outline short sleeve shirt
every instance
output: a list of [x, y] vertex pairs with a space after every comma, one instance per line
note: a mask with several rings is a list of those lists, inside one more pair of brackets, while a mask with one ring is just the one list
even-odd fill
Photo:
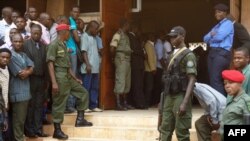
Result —
[[[87, 52], [87, 56], [90, 64], [91, 66], [91, 70], [92, 72], [90, 73], [99, 73], [99, 67], [100, 63], [99, 58], [98, 49], [96, 39], [95, 37], [89, 35], [88, 33], [84, 32], [81, 37], [81, 51], [85, 51]], [[81, 71], [82, 73], [86, 73], [86, 65], [84, 62], [81, 67]]]
[[63, 42], [57, 39], [51, 43], [48, 47], [47, 56], [47, 62], [49, 61], [53, 61], [55, 66], [55, 67], [59, 67], [70, 68], [70, 61], [69, 54], [67, 50], [67, 48]]
[[185, 72], [187, 74], [197, 75], [197, 64], [195, 54], [194, 56], [193, 52], [188, 53], [185, 57], [184, 57], [180, 63], [181, 67], [180, 65], [181, 72]]

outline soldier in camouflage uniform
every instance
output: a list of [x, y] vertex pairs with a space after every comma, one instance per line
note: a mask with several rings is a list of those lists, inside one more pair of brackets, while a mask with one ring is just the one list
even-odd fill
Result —
[[[115, 83], [114, 92], [116, 95], [116, 110], [126, 110], [131, 108], [131, 106], [127, 104], [126, 95], [129, 93], [131, 84], [131, 68], [130, 64], [131, 52], [132, 52], [130, 46], [129, 37], [128, 37], [126, 32], [128, 32], [129, 28], [129, 24], [127, 20], [121, 20], [120, 24], [120, 28], [114, 35], [110, 44], [112, 56], [114, 57], [115, 71]], [[121, 97], [123, 100], [123, 102], [120, 101]]]
[[221, 139], [222, 141], [224, 140], [223, 136], [224, 138], [224, 125], [241, 125], [245, 124], [243, 119], [244, 114], [250, 114], [250, 97], [245, 92], [242, 88], [242, 84], [245, 78], [243, 74], [240, 72], [236, 70], [225, 70], [222, 72], [222, 76], [224, 80], [224, 86], [226, 91], [228, 95], [232, 97], [231, 99], [228, 99], [226, 107], [223, 112], [222, 117], [221, 125], [220, 126]]
[[175, 49], [173, 53], [168, 60], [168, 65], [164, 72], [163, 79], [165, 84], [164, 89], [165, 98], [164, 99], [163, 114], [161, 126], [161, 141], [171, 141], [174, 129], [179, 141], [190, 141], [190, 135], [189, 130], [191, 127], [191, 119], [192, 115], [191, 110], [191, 94], [196, 78], [197, 73], [196, 66], [196, 59], [194, 54], [190, 50], [186, 48], [184, 41], [186, 33], [184, 27], [178, 26], [173, 28], [169, 34], [171, 43]]

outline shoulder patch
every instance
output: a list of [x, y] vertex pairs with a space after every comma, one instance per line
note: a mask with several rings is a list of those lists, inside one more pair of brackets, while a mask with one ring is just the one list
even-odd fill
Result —
[[192, 61], [188, 61], [187, 63], [187, 67], [194, 67], [194, 62]]

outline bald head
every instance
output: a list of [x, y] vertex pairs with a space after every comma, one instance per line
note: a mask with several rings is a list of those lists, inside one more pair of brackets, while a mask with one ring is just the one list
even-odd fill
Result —
[[51, 22], [50, 23], [51, 18], [49, 14], [47, 13], [41, 13], [39, 17], [40, 21], [45, 27], [49, 28], [49, 26]]
[[2, 17], [7, 21], [5, 22], [10, 22], [11, 23], [12, 22], [11, 18], [13, 10], [13, 8], [11, 7], [4, 7], [2, 10]]

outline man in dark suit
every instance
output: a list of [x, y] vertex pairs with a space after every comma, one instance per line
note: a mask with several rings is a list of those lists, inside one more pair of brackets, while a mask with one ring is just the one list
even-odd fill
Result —
[[45, 91], [47, 83], [48, 77], [46, 61], [46, 46], [41, 42], [42, 28], [40, 25], [36, 24], [32, 24], [31, 27], [31, 38], [25, 41], [24, 44], [24, 51], [29, 58], [34, 62], [34, 69], [33, 73], [30, 77], [30, 90], [32, 97], [29, 103], [27, 117], [25, 125], [25, 132], [26, 136], [31, 137], [47, 137], [48, 135], [43, 132], [42, 127], [42, 116], [43, 104], [45, 100]]
[[131, 26], [131, 30], [128, 35], [130, 42], [130, 46], [133, 51], [131, 57], [131, 84], [130, 99], [135, 106], [135, 108], [141, 109], [145, 109], [145, 100], [143, 92], [143, 81], [144, 63], [144, 52], [141, 44], [138, 37], [138, 26], [134, 23], [132, 23]]
[[234, 25], [234, 34], [233, 45], [233, 49], [239, 48], [240, 47], [244, 47], [248, 48], [249, 52], [250, 50], [250, 36], [247, 30], [241, 23], [237, 22], [235, 18], [230, 14], [227, 15], [228, 19], [232, 21]]

